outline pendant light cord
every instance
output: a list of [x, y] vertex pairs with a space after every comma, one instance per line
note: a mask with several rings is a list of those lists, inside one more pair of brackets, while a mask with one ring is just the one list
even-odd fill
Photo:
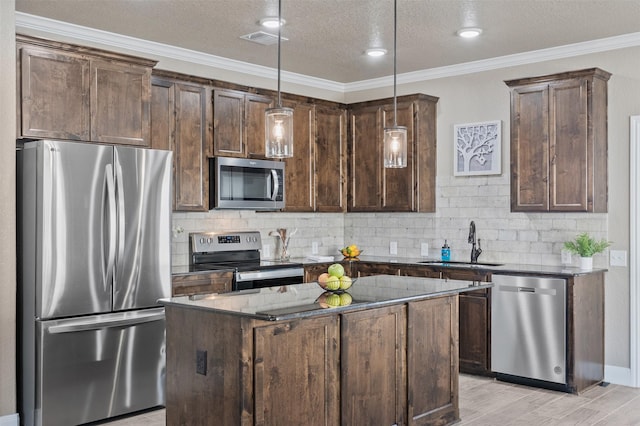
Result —
[[277, 69], [278, 67], [277, 74], [277, 81], [278, 101], [278, 105], [279, 109], [282, 106], [281, 101], [281, 93], [280, 95], [281, 90], [280, 83], [281, 79], [280, 75], [281, 71], [281, 29], [282, 25], [281, 12], [281, 4], [282, 0], [279, 0], [278, 5], [278, 50]]
[[394, 78], [393, 82], [394, 90], [394, 127], [397, 127], [397, 109], [396, 86], [397, 70], [396, 65], [397, 35], [397, 0], [394, 0], [394, 59], [393, 57], [394, 65]]

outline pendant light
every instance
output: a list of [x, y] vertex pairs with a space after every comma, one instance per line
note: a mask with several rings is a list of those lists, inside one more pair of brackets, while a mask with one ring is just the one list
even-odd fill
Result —
[[394, 0], [394, 46], [393, 51], [394, 73], [394, 79], [393, 83], [394, 91], [394, 108], [393, 127], [384, 127], [384, 168], [403, 168], [407, 166], [407, 127], [397, 125], [397, 105], [396, 88], [397, 70], [396, 66], [397, 12], [397, 0]]
[[278, 20], [280, 24], [278, 27], [278, 41], [277, 88], [277, 106], [274, 108], [270, 108], [265, 111], [265, 155], [269, 158], [288, 158], [293, 157], [293, 109], [282, 107], [280, 85], [281, 62], [280, 58], [281, 44], [281, 28], [282, 24], [281, 11], [281, 0], [278, 0]]

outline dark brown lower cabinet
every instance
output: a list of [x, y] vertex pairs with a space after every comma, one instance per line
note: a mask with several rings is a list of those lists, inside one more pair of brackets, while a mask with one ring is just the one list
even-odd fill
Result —
[[342, 418], [341, 425], [345, 426], [406, 424], [406, 332], [407, 327], [406, 308], [403, 304], [389, 307], [342, 314], [341, 327], [341, 406]]
[[482, 294], [468, 293], [459, 296], [459, 332], [460, 340], [459, 353], [460, 371], [465, 373], [485, 375], [491, 375], [490, 354], [490, 315], [489, 300], [486, 289]]
[[458, 387], [458, 296], [450, 296], [408, 303], [407, 357], [408, 425], [445, 425], [459, 420]]
[[284, 321], [271, 322], [199, 308], [171, 304], [166, 306], [167, 342], [166, 416], [168, 425], [387, 425], [444, 425], [454, 423], [459, 419], [458, 392], [458, 297], [454, 295], [355, 311]]
[[301, 320], [256, 327], [254, 331], [254, 360], [253, 364], [254, 386], [254, 425], [331, 425], [340, 423], [339, 400], [339, 319], [337, 315], [309, 320]]

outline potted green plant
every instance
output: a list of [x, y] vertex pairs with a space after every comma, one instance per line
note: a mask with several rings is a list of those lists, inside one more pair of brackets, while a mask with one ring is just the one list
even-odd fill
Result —
[[581, 258], [581, 269], [592, 269], [592, 259], [593, 255], [604, 251], [608, 247], [610, 246], [610, 243], [604, 239], [598, 241], [592, 237], [586, 232], [580, 234], [572, 241], [567, 241], [563, 244], [565, 249], [574, 254], [578, 254]]

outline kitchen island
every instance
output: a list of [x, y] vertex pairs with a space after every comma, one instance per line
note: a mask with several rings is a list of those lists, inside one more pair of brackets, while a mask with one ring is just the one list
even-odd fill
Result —
[[324, 291], [314, 283], [301, 284], [201, 297], [177, 297], [161, 301], [166, 307], [167, 335], [167, 389], [166, 402], [167, 424], [269, 425], [274, 424], [335, 425], [393, 424], [440, 425], [454, 423], [459, 419], [458, 398], [458, 293], [492, 287], [492, 283], [379, 275], [360, 278], [349, 290], [351, 304], [325, 309], [319, 302]]

